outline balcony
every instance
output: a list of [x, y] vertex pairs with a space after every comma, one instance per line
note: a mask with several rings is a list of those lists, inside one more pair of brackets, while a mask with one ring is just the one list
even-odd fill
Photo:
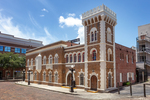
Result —
[[137, 52], [140, 53], [146, 53], [150, 54], [150, 49], [147, 47], [143, 47], [145, 48], [141, 48], [137, 49]]
[[149, 37], [145, 35], [142, 35], [136, 38], [137, 42], [143, 41], [147, 41], [150, 42], [150, 37]]

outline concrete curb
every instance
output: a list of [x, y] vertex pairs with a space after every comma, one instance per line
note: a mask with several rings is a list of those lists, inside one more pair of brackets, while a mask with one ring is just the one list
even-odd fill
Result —
[[71, 93], [65, 92], [54, 90], [52, 90], [44, 88], [34, 86], [30, 85], [27, 85], [15, 82], [15, 84], [25, 86], [37, 88], [50, 91], [55, 92], [57, 92], [65, 94], [76, 95], [80, 95], [76, 93], [76, 91], [73, 93], [69, 92]]

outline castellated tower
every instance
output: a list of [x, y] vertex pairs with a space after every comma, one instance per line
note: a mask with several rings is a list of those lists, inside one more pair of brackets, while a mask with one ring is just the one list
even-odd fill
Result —
[[102, 5], [95, 8], [82, 14], [82, 23], [84, 26], [85, 45], [84, 50], [85, 48], [85, 88], [88, 89], [93, 89], [101, 91], [102, 90], [103, 91], [107, 89], [107, 88], [111, 88], [116, 87], [116, 76], [115, 57], [115, 26], [117, 22], [116, 15], [114, 12], [104, 5]]

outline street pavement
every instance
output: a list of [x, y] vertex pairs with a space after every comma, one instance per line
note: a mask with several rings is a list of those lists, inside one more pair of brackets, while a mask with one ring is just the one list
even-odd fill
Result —
[[143, 83], [134, 85], [132, 85], [133, 95], [134, 96], [130, 96], [130, 88], [128, 87], [124, 87], [124, 89], [120, 91], [120, 96], [117, 91], [113, 93], [93, 93], [87, 92], [83, 89], [75, 89], [75, 93], [70, 93], [68, 88], [57, 87], [53, 86], [44, 85], [34, 84], [31, 83], [30, 87], [29, 85], [28, 87], [27, 82], [16, 82], [19, 83], [23, 83], [20, 85], [16, 84], [13, 82], [0, 82], [0, 100], [37, 100], [88, 100], [109, 100], [150, 100], [150, 86], [148, 85], [146, 85], [146, 90], [147, 96], [145, 99], [143, 92]]

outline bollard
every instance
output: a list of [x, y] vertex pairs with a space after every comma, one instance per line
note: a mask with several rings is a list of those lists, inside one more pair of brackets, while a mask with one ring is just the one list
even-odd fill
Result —
[[146, 97], [146, 93], [145, 84], [143, 84], [144, 92], [144, 97]]
[[130, 81], [130, 94], [132, 97], [132, 86]]
[[118, 85], [118, 94], [120, 94], [119, 82]]

